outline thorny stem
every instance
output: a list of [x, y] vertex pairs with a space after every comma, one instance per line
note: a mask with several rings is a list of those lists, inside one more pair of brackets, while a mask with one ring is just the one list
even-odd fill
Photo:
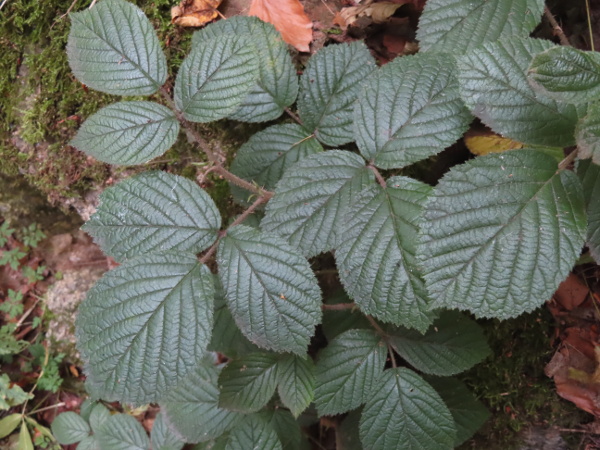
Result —
[[340, 311], [341, 310], [354, 309], [357, 305], [354, 303], [340, 303], [338, 304], [322, 304], [321, 307], [322, 310]]
[[387, 186], [385, 179], [383, 177], [376, 167], [371, 164], [370, 163], [367, 167], [374, 173], [377, 180], [380, 185], [385, 189]]
[[577, 151], [575, 150], [574, 150], [561, 161], [558, 166], [558, 171], [561, 171], [565, 169], [573, 162], [577, 155]]
[[547, 19], [551, 25], [553, 29], [554, 34], [558, 37], [562, 45], [567, 46], [571, 46], [570, 42], [564, 33], [562, 29], [547, 6], [545, 6], [544, 10], [544, 14]]

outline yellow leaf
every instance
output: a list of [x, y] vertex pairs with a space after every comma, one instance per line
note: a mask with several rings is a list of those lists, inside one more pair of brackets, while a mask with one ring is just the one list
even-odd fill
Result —
[[172, 22], [177, 25], [185, 27], [198, 27], [203, 26], [217, 18], [219, 15], [217, 9], [223, 0], [183, 0], [179, 5], [172, 7], [171, 12]]
[[491, 132], [483, 132], [471, 130], [465, 134], [464, 140], [467, 147], [472, 154], [480, 156], [492, 153], [504, 152], [504, 151], [523, 148], [523, 144], [519, 142], [501, 136]]

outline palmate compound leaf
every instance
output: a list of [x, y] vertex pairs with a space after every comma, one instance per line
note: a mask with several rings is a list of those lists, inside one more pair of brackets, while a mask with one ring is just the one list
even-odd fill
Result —
[[131, 3], [121, 0], [104, 0], [88, 10], [70, 14], [72, 24], [67, 45], [67, 52], [70, 66], [78, 80], [93, 89], [116, 95], [150, 95], [157, 91], [165, 82], [167, 75], [167, 64], [157, 36], [150, 22], [141, 10]]
[[237, 226], [227, 231], [227, 235], [220, 241], [217, 258], [220, 278], [225, 290], [227, 303], [238, 326], [249, 340], [260, 347], [280, 352], [290, 352], [302, 355], [306, 352], [309, 341], [321, 319], [321, 293], [314, 275], [307, 261], [291, 246], [279, 237], [267, 234], [245, 226]]
[[101, 109], [85, 121], [70, 144], [78, 149], [99, 160], [110, 164], [129, 165], [142, 164], [166, 152], [174, 143], [177, 138], [179, 130], [179, 123], [172, 111], [160, 104], [144, 101], [129, 101], [112, 104]]
[[332, 150], [306, 158], [290, 168], [278, 184], [275, 195], [268, 205], [265, 217], [261, 223], [263, 229], [279, 234], [301, 250], [306, 257], [314, 256], [337, 247], [347, 237], [337, 233], [342, 226], [356, 196], [364, 187], [373, 182], [374, 178], [373, 172], [366, 167], [363, 159], [358, 155], [346, 151]]
[[557, 160], [540, 150], [524, 149], [479, 157], [451, 169], [442, 179], [425, 207], [417, 253], [428, 289], [433, 301], [432, 306], [469, 310], [479, 317], [511, 318], [532, 310], [548, 300], [568, 274], [578, 257], [584, 242], [586, 222], [582, 189], [576, 175], [569, 171], [557, 171]]
[[421, 182], [405, 177], [393, 177], [388, 180], [386, 188], [376, 185], [369, 186], [358, 196], [346, 218], [346, 222], [340, 225], [343, 241], [336, 250], [335, 257], [341, 281], [347, 293], [356, 303], [362, 311], [381, 320], [425, 332], [431, 322], [428, 310], [428, 297], [415, 260], [417, 233], [424, 202], [431, 191], [431, 187]]
[[169, 392], [162, 399], [160, 405], [170, 429], [176, 432], [184, 441], [193, 443], [210, 441], [217, 438], [239, 423], [244, 416], [240, 413], [229, 411], [219, 407], [219, 400], [218, 377], [221, 370], [208, 356], [196, 363], [196, 367]]
[[600, 53], [583, 51], [571, 47], [557, 46], [535, 55], [528, 71], [528, 80], [535, 90], [558, 101], [572, 103], [586, 103], [600, 98]]
[[150, 171], [127, 179], [105, 190], [100, 197], [100, 204], [96, 212], [82, 229], [89, 233], [105, 253], [120, 261], [142, 254], [159, 251], [179, 251], [191, 253], [198, 253], [207, 248], [216, 240], [221, 223], [220, 215], [216, 206], [208, 194], [191, 181], [179, 176], [159, 171]]
[[373, 389], [363, 410], [359, 430], [363, 447], [373, 450], [452, 449], [456, 434], [456, 429], [452, 415], [436, 391], [417, 374], [405, 367], [385, 370], [377, 382], [377, 389]]
[[579, 157], [584, 159], [591, 158], [594, 164], [600, 164], [600, 102], [597, 102], [590, 105], [586, 116], [581, 119], [577, 125], [575, 135]]
[[76, 323], [76, 332], [79, 350], [86, 365], [87, 387], [94, 396], [110, 401], [116, 400], [138, 404], [155, 402], [193, 367], [196, 361], [206, 349], [212, 332], [214, 287], [212, 275], [206, 266], [200, 265], [194, 256], [180, 253], [167, 252], [158, 254], [143, 255], [128, 261], [104, 275], [88, 293], [87, 297], [80, 307]]
[[299, 115], [304, 127], [316, 136], [323, 143], [330, 146], [337, 146], [353, 141], [353, 105], [365, 80], [375, 68], [375, 62], [365, 44], [361, 42], [354, 42], [350, 44], [331, 45], [322, 49], [311, 58], [300, 80], [300, 94], [297, 102]]
[[481, 361], [491, 353], [482, 330], [477, 323], [457, 311], [444, 311], [434, 322], [425, 334], [402, 328], [391, 329], [389, 341], [396, 352], [414, 368], [424, 373], [447, 376], [465, 371]]
[[203, 40], [230, 35], [245, 35], [251, 37], [250, 42], [257, 54], [260, 62], [259, 69], [260, 74], [257, 81], [239, 107], [229, 118], [247, 122], [262, 122], [275, 119], [281, 115], [286, 107], [295, 102], [298, 92], [298, 78], [290, 57], [287, 46], [273, 25], [266, 23], [255, 17], [235, 16], [214, 23], [195, 33], [192, 38], [192, 47], [202, 45]]
[[457, 59], [458, 75], [461, 97], [472, 113], [495, 132], [521, 142], [533, 145], [545, 145], [553, 147], [573, 145], [574, 141], [574, 129], [579, 118], [585, 115], [586, 105], [575, 105], [557, 102], [545, 96], [536, 94], [527, 81], [526, 73], [533, 56], [554, 45], [549, 41], [527, 38], [512, 38], [486, 44], [467, 53]]
[[150, 447], [150, 441], [143, 427], [133, 416], [126, 414], [116, 414], [109, 417], [103, 424], [100, 430], [94, 435], [97, 439], [100, 449], [121, 450], [148, 450]]
[[600, 203], [598, 200], [600, 197], [600, 166], [593, 164], [589, 161], [578, 161], [576, 171], [577, 175], [581, 181], [583, 188], [587, 212], [588, 223], [587, 228], [586, 243], [593, 258], [600, 263]]
[[259, 60], [248, 36], [233, 36], [216, 37], [211, 39], [203, 40], [201, 44], [195, 46], [183, 62], [176, 79], [174, 97], [177, 108], [181, 110], [187, 120], [194, 122], [208, 122], [218, 120], [226, 117], [237, 109], [253, 87], [259, 75]]
[[417, 36], [421, 50], [444, 53], [461, 54], [481, 44], [514, 35], [524, 37], [528, 36], [540, 22], [544, 7], [544, 0], [428, 0], [419, 21]]
[[[310, 155], [323, 151], [321, 144], [298, 124], [280, 124], [271, 126], [255, 134], [244, 144], [240, 147], [230, 169], [232, 173], [248, 181], [252, 181], [268, 190], [272, 190], [288, 168], [300, 160]], [[234, 197], [240, 203], [249, 203], [250, 192], [236, 185], [230, 184], [231, 190]]]
[[401, 168], [439, 153], [459, 139], [466, 130], [472, 118], [459, 96], [454, 60], [450, 56], [441, 54], [419, 54], [400, 58], [380, 68], [368, 81], [366, 87], [360, 94], [354, 109], [355, 137], [361, 153], [366, 159], [373, 159], [376, 166], [386, 169]]
[[378, 379], [383, 370], [387, 354], [387, 347], [384, 341], [372, 330], [350, 330], [334, 338], [326, 348], [320, 352], [316, 365], [315, 401], [319, 415], [333, 415], [343, 413], [356, 408], [371, 398], [374, 391], [378, 390], [380, 386]]
[[487, 420], [490, 416], [490, 413], [485, 406], [474, 397], [472, 393], [463, 382], [455, 378], [447, 377], [433, 377], [429, 376], [424, 378], [438, 393], [448, 408], [455, 422], [457, 432], [454, 444], [457, 447], [470, 438]]

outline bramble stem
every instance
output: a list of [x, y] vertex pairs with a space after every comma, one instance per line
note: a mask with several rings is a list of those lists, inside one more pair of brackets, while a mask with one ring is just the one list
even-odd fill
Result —
[[293, 112], [288, 108], [284, 108], [284, 110], [291, 118], [299, 124], [302, 125], [302, 122], [300, 118]]
[[391, 364], [392, 362], [392, 367], [395, 368], [397, 367], [397, 363], [395, 358], [394, 351], [391, 345], [388, 342], [388, 352], [390, 356]]
[[353, 309], [357, 307], [358, 306], [354, 303], [341, 303], [337, 304], [322, 304], [321, 307], [322, 310], [340, 311], [341, 310]]
[[377, 333], [381, 336], [385, 338], [387, 337], [387, 334], [379, 325], [370, 315], [365, 315], [365, 316], [369, 322], [373, 327]]
[[380, 185], [385, 189], [387, 186], [387, 184], [385, 180], [381, 174], [375, 166], [371, 164], [370, 163], [367, 167], [374, 173], [377, 180]]
[[574, 150], [561, 161], [558, 166], [558, 171], [561, 171], [565, 169], [573, 162], [577, 155], [577, 151], [575, 150]]
[[544, 14], [547, 19], [551, 25], [553, 29], [554, 34], [558, 37], [562, 45], [567, 46], [571, 46], [571, 45], [568, 39], [560, 26], [547, 6], [545, 6], [544, 10]]

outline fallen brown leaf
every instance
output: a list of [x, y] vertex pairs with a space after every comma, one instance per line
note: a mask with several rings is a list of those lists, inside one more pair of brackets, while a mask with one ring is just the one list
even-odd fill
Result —
[[369, 0], [362, 5], [344, 8], [339, 12], [337, 14], [333, 22], [338, 25], [344, 30], [355, 22], [361, 17], [370, 17], [374, 23], [383, 23], [393, 15], [396, 11], [399, 8], [405, 4], [410, 3], [410, 0], [402, 0], [394, 2], [388, 1], [373, 3], [373, 0]]
[[558, 289], [553, 296], [555, 301], [568, 311], [571, 311], [581, 305], [586, 299], [589, 293], [589, 289], [581, 279], [576, 274], [570, 274], [568, 278], [560, 284]]
[[219, 16], [217, 9], [223, 0], [184, 0], [178, 5], [173, 7], [171, 10], [172, 23], [184, 27], [201, 27], [214, 20]]
[[307, 16], [301, 3], [297, 0], [253, 0], [247, 15], [258, 17], [264, 21], [272, 24], [281, 34], [284, 41], [293, 46], [300, 51], [305, 52], [309, 52], [309, 45], [312, 39], [312, 22]]

